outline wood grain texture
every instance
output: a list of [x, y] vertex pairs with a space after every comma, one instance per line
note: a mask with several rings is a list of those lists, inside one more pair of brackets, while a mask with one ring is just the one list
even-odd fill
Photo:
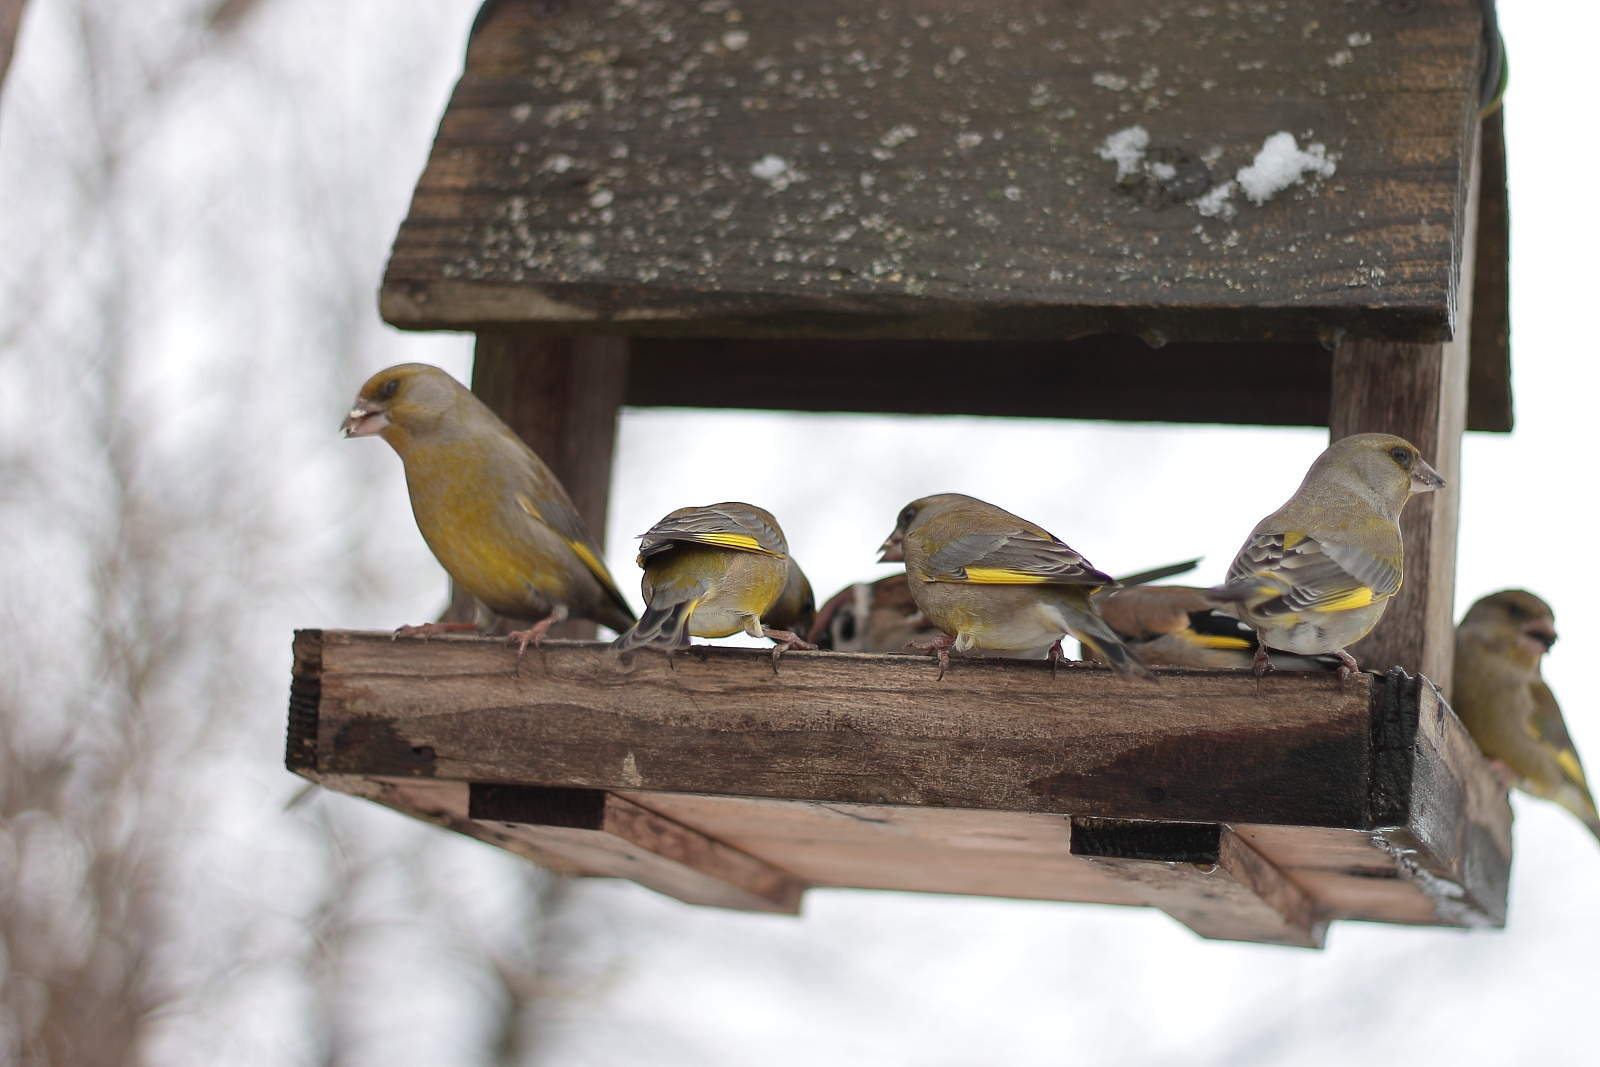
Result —
[[1110, 820], [1072, 820], [1074, 854], [1125, 883], [1140, 901], [1164, 911], [1205, 938], [1322, 948], [1328, 920], [1319, 904], [1228, 827], [1212, 824], [1157, 824]]
[[804, 885], [790, 874], [613, 793], [594, 790], [552, 790], [548, 788], [477, 784], [470, 786], [467, 816], [478, 825], [496, 824], [502, 832], [564, 857], [590, 875], [624, 877], [687, 903], [798, 915]]
[[518, 670], [514, 654], [483, 638], [390, 641], [387, 635], [307, 631], [297, 643], [297, 678], [316, 676], [316, 767], [296, 769], [317, 780], [458, 781], [605, 790], [813, 884], [1130, 903], [1128, 889], [1070, 857], [1064, 816], [1225, 823], [1331, 916], [1460, 925], [1502, 923], [1510, 857], [1510, 807], [1464, 732], [1430, 685], [1396, 670], [1386, 680], [1360, 675], [1342, 688], [1328, 674], [1267, 676], [1259, 690], [1248, 672], [1165, 671], [1159, 687], [1123, 683], [1103, 669], [1076, 667], [1054, 678], [1043, 664], [963, 659], [940, 684], [933, 666], [916, 658], [825, 653], [786, 656], [780, 675], [760, 674], [761, 650], [703, 648], [668, 662], [652, 652], [619, 657], [593, 645], [556, 641]]
[[[1161, 0], [1091, 0], [1073, 5], [1017, 0], [965, 5], [936, 0], [713, 6], [505, 0], [486, 11], [391, 259], [381, 299], [387, 320], [411, 328], [519, 326], [695, 336], [1075, 337], [1100, 332], [1164, 335], [1175, 341], [1314, 341], [1339, 328], [1348, 336], [1435, 343], [1450, 337], [1482, 47], [1478, 4], [1462, 0], [1408, 6], [1292, 0], [1282, 5], [1172, 5]], [[1159, 190], [1125, 188], [1100, 150], [1108, 134], [1137, 125], [1201, 182], [1226, 182], [1279, 130], [1328, 146], [1338, 171], [1258, 205], [1235, 193], [1236, 218], [1205, 218], [1183, 203], [1158, 208]]]
[[[1476, 255], [1476, 225], [1465, 229], [1462, 246], [1461, 329], [1452, 341], [1439, 345], [1392, 345], [1362, 340], [1343, 345], [1334, 353], [1330, 440], [1364, 432], [1392, 432], [1412, 442], [1446, 481], [1445, 488], [1411, 499], [1400, 518], [1405, 551], [1403, 584], [1372, 633], [1353, 647], [1353, 654], [1368, 667], [1382, 671], [1396, 665], [1424, 674], [1438, 685], [1448, 700], [1453, 674], [1454, 626], [1453, 618], [1457, 536], [1461, 484], [1460, 444], [1466, 425], [1469, 350]], [[1480, 183], [1475, 166], [1468, 200], [1475, 220]]]
[[[547, 337], [499, 333], [479, 333], [473, 363], [473, 391], [541, 457], [564, 486], [588, 528], [597, 539], [604, 539], [618, 414], [624, 401], [628, 378], [628, 340], [620, 337]], [[593, 622], [572, 619], [550, 629], [554, 637], [592, 640], [598, 630]], [[462, 605], [453, 605], [453, 613], [463, 615]]]
[[1481, 131], [1481, 177], [1472, 301], [1468, 394], [1466, 429], [1477, 431], [1511, 432], [1514, 422], [1510, 356], [1509, 278], [1510, 229], [1503, 105], [1483, 121]]

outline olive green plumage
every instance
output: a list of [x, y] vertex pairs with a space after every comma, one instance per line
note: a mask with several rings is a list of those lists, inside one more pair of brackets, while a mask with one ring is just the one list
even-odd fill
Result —
[[498, 615], [520, 620], [553, 622], [573, 615], [622, 631], [635, 619], [602, 561], [602, 550], [586, 528], [563, 487], [543, 461], [471, 392], [437, 367], [405, 363], [376, 373], [363, 387], [345, 424], [346, 436], [381, 435], [402, 459], [416, 522], [431, 551], [460, 587]]
[[1452, 706], [1484, 753], [1515, 786], [1536, 797], [1552, 800], [1571, 811], [1600, 839], [1600, 819], [1580, 761], [1559, 706], [1541, 674], [1542, 658], [1557, 639], [1552, 609], [1541, 598], [1522, 590], [1506, 590], [1483, 598], [1472, 605], [1457, 628]]
[[1138, 662], [1101, 618], [1092, 599], [1095, 591], [1116, 585], [1113, 579], [1092, 568], [1082, 556], [1039, 526], [985, 502], [959, 494], [942, 494], [918, 499], [901, 510], [896, 527], [882, 548], [883, 561], [904, 561], [913, 598], [921, 612], [944, 635], [924, 646], [939, 656], [942, 671], [948, 664], [948, 650], [1016, 650], [1049, 647], [1052, 660], [1061, 658], [1060, 641], [1069, 634], [1097, 652], [1122, 676], [1150, 677], [1150, 672]]
[[1258, 523], [1230, 567], [1225, 585], [1208, 592], [1257, 632], [1260, 645], [1255, 663], [1258, 672], [1270, 669], [1267, 648], [1304, 655], [1337, 654], [1343, 662], [1342, 672], [1356, 670], [1356, 661], [1343, 650], [1368, 634], [1379, 621], [1389, 599], [1400, 589], [1403, 572], [1403, 550], [1399, 521], [1401, 510], [1413, 494], [1441, 488], [1445, 483], [1408, 441], [1387, 434], [1359, 434], [1337, 441], [1316, 459], [1298, 490], [1284, 506]]
[[779, 642], [774, 655], [789, 647], [812, 647], [789, 631], [808, 627], [815, 610], [809, 581], [790, 555], [782, 530], [769, 512], [745, 503], [727, 502], [673, 511], [642, 536], [638, 562], [644, 571], [640, 587], [647, 606], [638, 623], [613, 643], [619, 651], [648, 645], [670, 650], [687, 646], [691, 636], [719, 638], [742, 631]]

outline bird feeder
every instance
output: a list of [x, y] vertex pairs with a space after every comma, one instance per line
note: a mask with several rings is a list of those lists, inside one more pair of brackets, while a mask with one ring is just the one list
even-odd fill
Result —
[[460, 79], [393, 249], [380, 299], [384, 319], [400, 328], [475, 332], [473, 387], [556, 470], [592, 529], [603, 529], [617, 413], [623, 405], [988, 415], [1314, 426], [1406, 436], [1451, 483], [1405, 509], [1406, 583], [1359, 654], [1379, 675], [1253, 675], [1171, 669], [1156, 688], [1117, 683], [1104, 669], [966, 660], [940, 684], [918, 658], [791, 652], [775, 676], [757, 650], [708, 649], [676, 658], [608, 655], [590, 641], [557, 641], [522, 662], [488, 638], [391, 642], [386, 635], [304, 630], [297, 636], [288, 766], [309, 778], [481, 838], [568, 873], [626, 877], [692, 903], [793, 913], [806, 886], [846, 886], [1159, 906], [1205, 936], [1317, 946], [1331, 918], [1464, 926], [1504, 923], [1511, 820], [1505, 794], [1448, 706], [1461, 431], [1510, 429], [1506, 189], [1501, 113], [1480, 116], [1493, 50], [1476, 0], [1260, 3], [1030, 0], [856, 2], [499, 0], [479, 12]]

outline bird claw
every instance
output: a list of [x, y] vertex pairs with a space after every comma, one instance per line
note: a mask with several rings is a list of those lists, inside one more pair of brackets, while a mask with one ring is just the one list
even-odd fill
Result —
[[442, 634], [454, 633], [477, 632], [477, 624], [462, 622], [433, 622], [416, 625], [407, 625], [396, 628], [391, 635], [391, 641], [403, 637], [421, 637], [425, 639]]
[[1259, 679], [1267, 673], [1274, 672], [1277, 668], [1271, 663], [1270, 655], [1264, 643], [1258, 643], [1253, 659], [1252, 670], [1255, 675]]
[[778, 660], [782, 653], [792, 648], [807, 651], [817, 651], [819, 646], [801, 638], [793, 632], [763, 627], [762, 634], [775, 642], [772, 652], [772, 666], [775, 676], [778, 672]]
[[1060, 663], [1064, 657], [1064, 652], [1061, 639], [1057, 639], [1049, 649], [1048, 658], [1051, 664], [1052, 674], [1053, 678], [1058, 675], [1059, 667]]
[[907, 647], [926, 652], [937, 656], [940, 667], [938, 679], [941, 682], [950, 664], [949, 648], [955, 644], [955, 639], [945, 634], [940, 634], [925, 642], [912, 641], [907, 643]]
[[549, 630], [558, 620], [557, 615], [553, 613], [526, 630], [513, 632], [507, 635], [506, 642], [508, 646], [514, 644], [518, 646], [517, 657], [519, 665], [530, 644], [542, 653], [542, 642]]
[[1358, 662], [1345, 650], [1341, 649], [1336, 652], [1342, 663], [1337, 670], [1341, 691], [1343, 690], [1347, 681], [1360, 670]]

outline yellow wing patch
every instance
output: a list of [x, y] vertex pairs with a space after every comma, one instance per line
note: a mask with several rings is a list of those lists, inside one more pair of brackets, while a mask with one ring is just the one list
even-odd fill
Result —
[[1587, 789], [1585, 777], [1576, 753], [1570, 750], [1559, 750], [1555, 756], [1556, 761], [1565, 775], [1575, 784]]
[[1288, 532], [1283, 535], [1283, 546], [1285, 551], [1291, 549], [1305, 539], [1307, 535], [1303, 532]]
[[1317, 610], [1328, 611], [1336, 611], [1353, 610], [1371, 605], [1376, 598], [1374, 592], [1371, 588], [1363, 586], [1327, 603], [1317, 605]]
[[566, 537], [545, 521], [534, 504], [524, 495], [519, 493], [515, 496], [519, 504], [528, 515], [551, 529], [569, 548], [602, 585], [608, 590], [615, 592], [615, 584], [603, 562], [585, 545]]
[[1249, 650], [1252, 646], [1248, 639], [1223, 635], [1214, 635], [1196, 634], [1189, 640], [1195, 644], [1205, 648], [1225, 650]]
[[685, 540], [691, 540], [701, 543], [744, 551], [778, 555], [762, 547], [756, 539], [749, 535], [724, 532], [706, 532], [685, 536]]
[[992, 568], [966, 567], [967, 581], [976, 584], [1049, 584], [1050, 579], [1044, 576], [1006, 569]]

